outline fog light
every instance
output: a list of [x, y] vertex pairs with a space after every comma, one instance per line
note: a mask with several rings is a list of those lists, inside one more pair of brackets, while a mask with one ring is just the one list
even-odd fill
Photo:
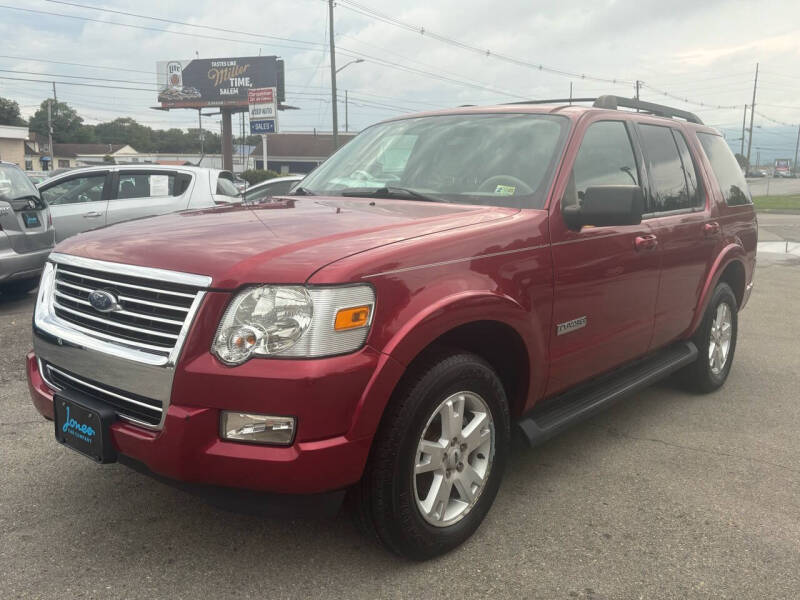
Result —
[[274, 416], [223, 411], [221, 417], [221, 435], [223, 439], [261, 444], [290, 445], [293, 441], [295, 429], [295, 417]]

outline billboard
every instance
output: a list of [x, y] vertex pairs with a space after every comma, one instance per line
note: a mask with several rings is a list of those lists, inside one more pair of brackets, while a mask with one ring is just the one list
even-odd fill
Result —
[[274, 56], [226, 58], [162, 61], [157, 62], [158, 101], [163, 108], [199, 108], [212, 106], [223, 107], [248, 107], [248, 90], [259, 88], [276, 88], [278, 100], [284, 100], [283, 80], [283, 61]]

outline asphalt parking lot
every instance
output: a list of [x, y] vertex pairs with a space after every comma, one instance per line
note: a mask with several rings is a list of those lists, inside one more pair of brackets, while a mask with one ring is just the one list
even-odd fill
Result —
[[[29, 402], [22, 359], [30, 346], [30, 322], [33, 298], [0, 299], [0, 598], [214, 598], [233, 597], [286, 598], [797, 598], [800, 587], [800, 390], [800, 262], [777, 252], [760, 254], [755, 290], [740, 318], [740, 334], [733, 371], [724, 389], [708, 396], [693, 396], [667, 380], [532, 451], [519, 446], [493, 509], [476, 535], [453, 553], [423, 564], [405, 562], [379, 549], [361, 537], [347, 518], [282, 520], [227, 513], [118, 465], [98, 466], [53, 442], [52, 424], [39, 417]], [[760, 215], [764, 241], [800, 241], [800, 216]]]

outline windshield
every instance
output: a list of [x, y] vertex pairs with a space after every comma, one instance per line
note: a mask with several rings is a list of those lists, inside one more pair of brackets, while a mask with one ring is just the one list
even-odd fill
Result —
[[22, 170], [12, 165], [0, 164], [0, 199], [11, 200], [26, 196], [39, 196], [38, 191]]
[[526, 208], [541, 208], [568, 129], [568, 120], [562, 116], [533, 114], [460, 114], [412, 118], [378, 124], [366, 130], [319, 167], [303, 181], [302, 188], [316, 195], [355, 195], [349, 189], [368, 196], [372, 193], [415, 199], [412, 195], [398, 193], [412, 191], [429, 199], [447, 202]]

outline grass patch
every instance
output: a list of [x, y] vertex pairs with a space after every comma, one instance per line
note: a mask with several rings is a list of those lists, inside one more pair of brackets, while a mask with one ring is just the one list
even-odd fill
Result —
[[800, 194], [782, 195], [758, 196], [753, 198], [753, 203], [756, 210], [785, 210], [800, 211]]

